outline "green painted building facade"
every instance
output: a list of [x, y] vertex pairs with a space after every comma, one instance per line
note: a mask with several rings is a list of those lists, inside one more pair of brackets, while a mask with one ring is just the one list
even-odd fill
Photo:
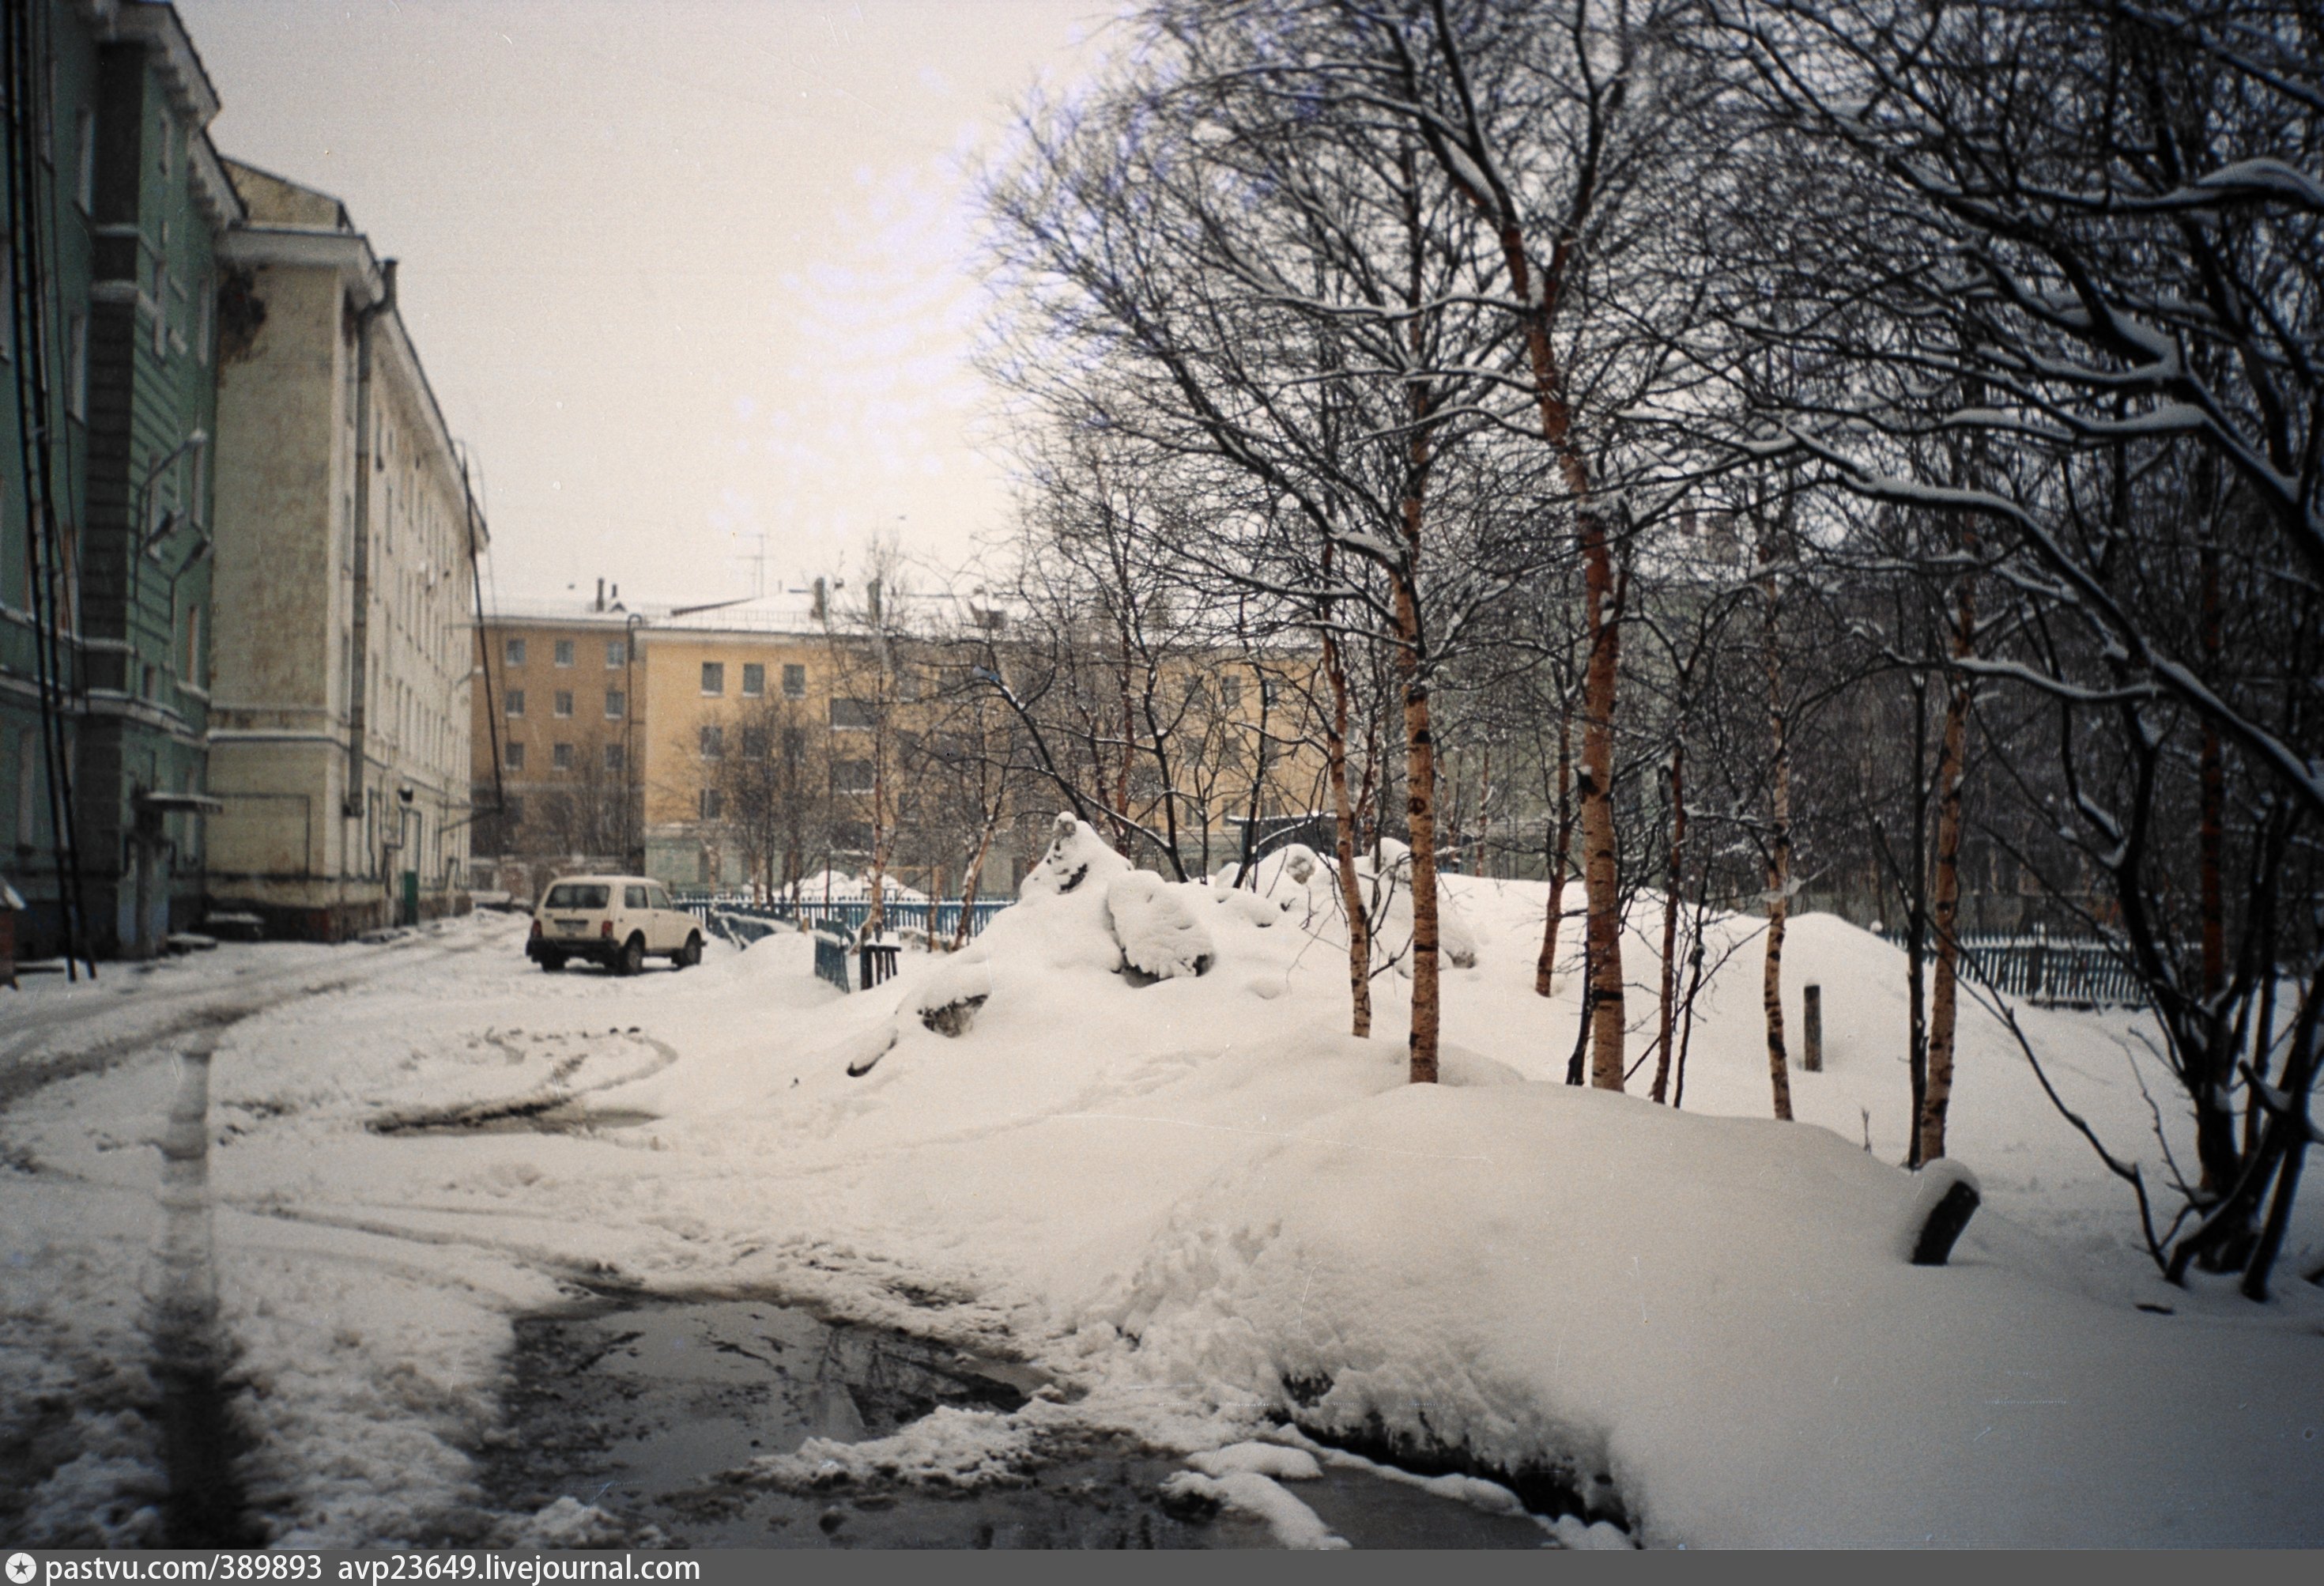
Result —
[[173, 8], [163, 5], [32, 0], [6, 7], [5, 366], [0, 366], [0, 871], [28, 901], [18, 936], [28, 955], [74, 945], [92, 956], [146, 955], [202, 908], [210, 656], [211, 486], [217, 361], [217, 244], [242, 210], [205, 133], [217, 100]]

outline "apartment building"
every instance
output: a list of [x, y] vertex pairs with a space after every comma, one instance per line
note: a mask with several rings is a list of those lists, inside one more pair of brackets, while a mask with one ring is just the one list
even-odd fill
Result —
[[[1126, 735], [1116, 647], [1004, 633], [997, 613], [945, 596], [900, 596], [819, 581], [770, 596], [693, 606], [622, 610], [618, 600], [495, 613], [484, 626], [475, 702], [475, 804], [503, 814], [478, 821], [476, 882], [530, 896], [557, 870], [620, 865], [679, 888], [782, 888], [797, 876], [869, 870], [877, 850], [888, 875], [933, 894], [952, 895], [981, 850], [984, 890], [1008, 890], [1046, 844], [1051, 820], [1071, 799], [1041, 770], [1045, 754], [1084, 795], [1089, 815], [1148, 863], [1175, 823], [1181, 863], [1196, 874], [1239, 855], [1247, 826], [1264, 843], [1330, 837], [1314, 703], [1314, 657], [1288, 651], [1258, 659], [1177, 650], [1157, 663], [1150, 716], [1141, 696]], [[1146, 742], [1159, 723], [1169, 770]], [[994, 686], [1007, 680], [1033, 724]], [[1105, 817], [1121, 809], [1136, 831]]]
[[224, 243], [217, 409], [216, 656], [212, 704], [210, 893], [217, 907], [258, 913], [275, 933], [329, 940], [466, 908], [475, 561], [487, 539], [456, 450], [396, 303], [394, 261], [382, 261], [337, 198], [233, 161], [226, 162], [248, 217]]
[[642, 863], [638, 771], [643, 720], [638, 637], [646, 617], [628, 612], [602, 591], [586, 607], [540, 605], [497, 611], [479, 634], [471, 697], [472, 802], [478, 813], [472, 842], [472, 870], [478, 885], [530, 897], [558, 871], [638, 870]]
[[148, 954], [201, 912], [212, 644], [216, 251], [243, 210], [205, 132], [219, 103], [174, 9], [165, 5], [38, 0], [18, 8], [17, 74], [0, 98], [9, 125], [9, 180], [32, 224], [0, 242], [0, 871], [29, 902], [19, 927], [27, 954]]

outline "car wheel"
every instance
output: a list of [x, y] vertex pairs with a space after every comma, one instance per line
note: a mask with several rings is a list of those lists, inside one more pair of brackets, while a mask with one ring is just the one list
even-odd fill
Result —
[[700, 964], [703, 947], [702, 940], [698, 933], [690, 933], [686, 944], [673, 957], [673, 966], [678, 970]]
[[642, 936], [632, 934], [625, 943], [622, 954], [615, 966], [616, 973], [622, 975], [635, 975], [642, 970], [645, 955], [645, 943]]
[[565, 960], [561, 955], [552, 954], [544, 954], [538, 961], [542, 971], [549, 973], [561, 972], [565, 966]]

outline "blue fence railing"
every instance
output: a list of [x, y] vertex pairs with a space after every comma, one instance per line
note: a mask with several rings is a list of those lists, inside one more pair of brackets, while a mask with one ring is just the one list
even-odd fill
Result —
[[844, 938], [819, 930], [813, 933], [815, 951], [815, 972], [817, 977], [832, 984], [844, 992], [852, 991], [849, 945]]
[[[733, 935], [749, 935], [745, 921], [780, 922], [812, 928], [821, 927], [850, 936], [861, 930], [870, 912], [869, 901], [822, 901], [803, 899], [795, 908], [787, 899], [756, 902], [744, 896], [695, 892], [676, 894], [677, 901], [715, 930], [719, 928], [715, 916], [725, 916]], [[913, 930], [940, 940], [948, 940], [958, 931], [963, 902], [955, 899], [913, 902], [889, 900], [883, 909], [883, 923], [888, 931]], [[978, 936], [998, 912], [1008, 906], [1008, 899], [979, 899], [970, 907], [969, 936]]]

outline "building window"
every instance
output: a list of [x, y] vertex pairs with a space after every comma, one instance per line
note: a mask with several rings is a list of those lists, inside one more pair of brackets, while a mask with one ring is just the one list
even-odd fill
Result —
[[574, 713], [574, 695], [568, 690], [558, 690], [553, 694], [553, 712], [557, 717], [571, 717]]
[[720, 662], [706, 662], [701, 664], [701, 677], [700, 692], [706, 696], [721, 696], [724, 691], [724, 664]]
[[716, 725], [705, 725], [699, 729], [698, 746], [701, 758], [715, 759], [723, 757], [723, 727]]
[[625, 714], [625, 695], [623, 691], [615, 689], [607, 689], [604, 697], [604, 715], [609, 721], [622, 719]]
[[507, 824], [513, 825], [522, 825], [524, 817], [524, 806], [522, 798], [519, 796], [509, 796], [504, 798], [502, 805], [502, 812]]
[[1239, 710], [1241, 703], [1242, 681], [1239, 675], [1229, 674], [1220, 678], [1220, 696], [1222, 707], [1229, 711]]
[[574, 761], [573, 745], [569, 742], [561, 742], [552, 744], [552, 768], [558, 770], [567, 771], [573, 770]]
[[848, 853], [868, 853], [872, 848], [871, 829], [868, 824], [860, 822], [837, 822], [833, 826], [834, 847], [837, 852]]
[[770, 751], [770, 735], [766, 727], [746, 726], [742, 729], [741, 752], [745, 760], [762, 760], [768, 757]]
[[184, 682], [197, 687], [200, 686], [199, 655], [200, 651], [201, 607], [190, 604], [186, 611], [185, 641], [180, 678]]
[[520, 742], [511, 741], [505, 746], [504, 761], [507, 770], [521, 771], [525, 769], [525, 744]]
[[558, 667], [572, 667], [575, 663], [575, 645], [572, 640], [558, 640], [554, 641], [554, 664]]
[[20, 846], [32, 846], [35, 838], [35, 781], [38, 755], [37, 740], [32, 731], [25, 730], [18, 733], [17, 816], [16, 841]]
[[525, 664], [526, 653], [525, 641], [520, 638], [512, 638], [506, 641], [504, 646], [504, 664], [509, 667], [521, 667]]
[[759, 696], [764, 694], [765, 667], [759, 663], [745, 663], [742, 668], [742, 692], [744, 696]]
[[874, 779], [872, 764], [869, 760], [836, 760], [832, 762], [832, 786], [835, 793], [850, 794], [866, 794], [873, 791]]
[[604, 752], [604, 769], [610, 772], [620, 773], [625, 770], [625, 749], [623, 743], [615, 742], [605, 744]]
[[88, 320], [86, 315], [75, 315], [69, 319], [67, 355], [66, 405], [69, 417], [86, 420], [88, 387]]
[[520, 718], [524, 715], [525, 698], [524, 690], [512, 689], [506, 692], [505, 714], [511, 718]]
[[872, 702], [857, 698], [835, 698], [830, 701], [830, 724], [835, 729], [868, 730], [875, 725], [876, 714]]
[[806, 693], [806, 672], [803, 665], [787, 664], [782, 669], [782, 687], [785, 697], [795, 698], [804, 697]]
[[85, 108], [78, 111], [77, 118], [77, 142], [78, 165], [75, 193], [77, 205], [84, 216], [92, 213], [94, 207], [96, 155], [96, 117], [92, 109]]
[[699, 790], [698, 800], [699, 817], [706, 821], [715, 821], [723, 817], [723, 798], [721, 790], [714, 787], [706, 787]]
[[625, 666], [627, 659], [626, 641], [613, 640], [605, 642], [605, 667], [609, 669], [619, 669]]
[[786, 764], [796, 767], [804, 761], [806, 738], [805, 729], [797, 727], [785, 727], [782, 733], [782, 753]]

